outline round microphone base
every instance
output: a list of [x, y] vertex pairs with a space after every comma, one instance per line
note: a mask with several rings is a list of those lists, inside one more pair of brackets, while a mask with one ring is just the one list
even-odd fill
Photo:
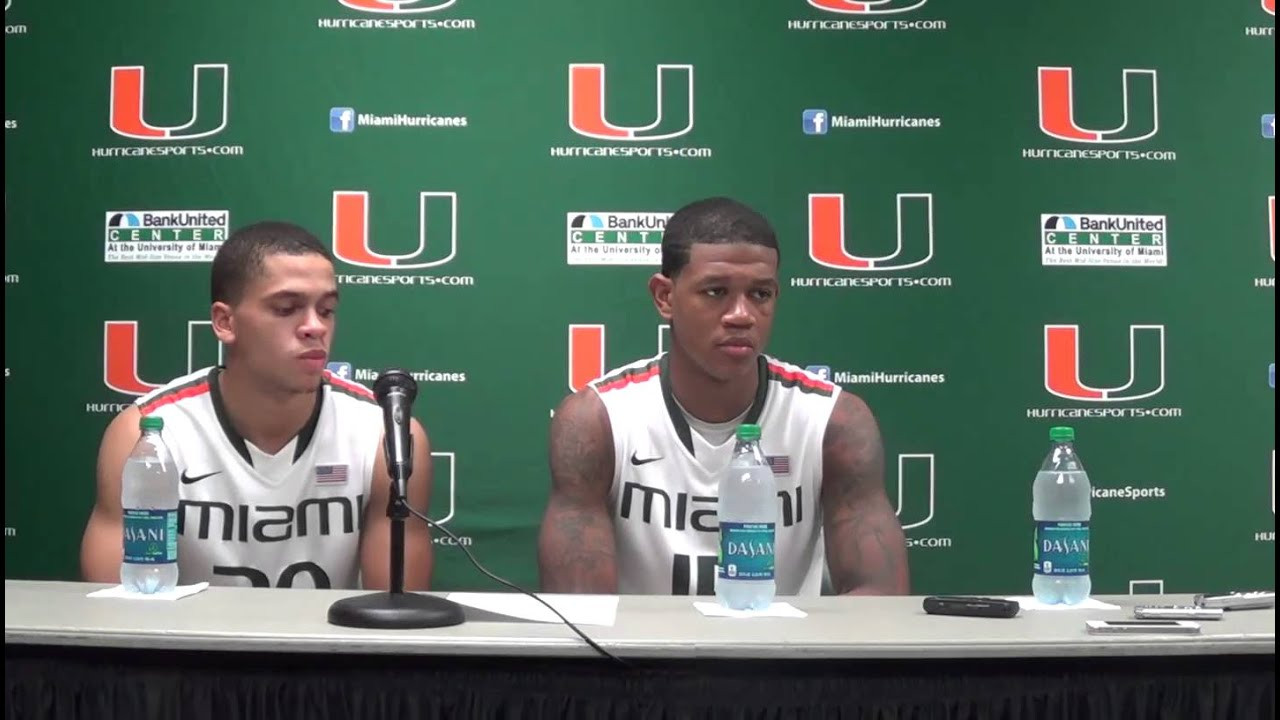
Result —
[[465, 619], [462, 607], [444, 598], [428, 594], [383, 592], [345, 598], [332, 604], [328, 612], [328, 622], [338, 626], [373, 629], [409, 629], [446, 627], [461, 624]]

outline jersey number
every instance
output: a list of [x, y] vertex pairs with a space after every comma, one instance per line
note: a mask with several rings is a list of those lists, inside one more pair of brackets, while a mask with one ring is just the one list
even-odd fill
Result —
[[[694, 594], [702, 596], [714, 595], [715, 589], [715, 570], [718, 559], [717, 555], [699, 556], [693, 556], [678, 554], [673, 556], [672, 569], [672, 595], [687, 595]], [[697, 565], [696, 592], [689, 592], [694, 584], [690, 569]]]
[[[316, 589], [331, 589], [330, 579], [324, 569], [310, 561], [295, 562], [283, 569], [274, 587], [281, 588], [292, 588], [295, 577], [304, 572], [310, 575]], [[250, 567], [224, 566], [214, 566], [213, 575], [240, 577], [248, 579], [253, 587], [271, 587], [270, 581], [266, 574], [260, 570]]]

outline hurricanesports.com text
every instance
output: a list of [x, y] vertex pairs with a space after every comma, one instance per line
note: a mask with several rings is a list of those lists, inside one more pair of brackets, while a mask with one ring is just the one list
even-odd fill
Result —
[[239, 145], [155, 145], [153, 146], [109, 147], [91, 148], [91, 157], [134, 157], [193, 156], [197, 157], [206, 156], [244, 156], [244, 147]]
[[1125, 160], [1136, 161], [1148, 160], [1155, 161], [1177, 161], [1177, 151], [1167, 150], [1148, 150], [1144, 151], [1130, 150], [1094, 149], [1024, 148], [1022, 152], [1023, 159], [1067, 159]]
[[656, 158], [712, 158], [712, 148], [628, 146], [554, 146], [550, 148], [550, 157], [620, 157], [629, 158], [633, 157]]
[[471, 276], [444, 276], [422, 275], [365, 275], [341, 274], [337, 276], [339, 284], [348, 285], [395, 285], [418, 286], [475, 286], [475, 278]]
[[787, 22], [787, 30], [818, 31], [883, 31], [890, 30], [905, 31], [928, 30], [947, 30], [947, 24], [945, 20], [925, 20], [791, 20]]
[[952, 278], [948, 277], [811, 277], [807, 278], [791, 278], [790, 287], [813, 288], [893, 288], [934, 287], [952, 287]]
[[906, 540], [906, 547], [910, 549], [913, 548], [948, 548], [952, 547], [952, 539], [939, 537], [926, 537], [916, 538], [908, 537]]
[[470, 30], [476, 28], [476, 21], [472, 19], [455, 18], [447, 19], [399, 19], [337, 18], [319, 18], [318, 23], [318, 29], [362, 29], [385, 30]]
[[1132, 419], [1155, 418], [1179, 418], [1183, 416], [1183, 409], [1174, 407], [1156, 407], [1152, 408], [1028, 408], [1025, 415], [1029, 419]]
[[1128, 486], [1121, 488], [1110, 488], [1094, 487], [1090, 490], [1093, 499], [1120, 499], [1131, 500], [1157, 498], [1164, 498], [1168, 495], [1166, 489], [1162, 487], [1154, 487], [1136, 488], [1132, 486]]

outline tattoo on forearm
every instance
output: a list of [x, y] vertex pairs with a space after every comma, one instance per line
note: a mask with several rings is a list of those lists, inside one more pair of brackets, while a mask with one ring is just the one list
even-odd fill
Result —
[[546, 533], [548, 537], [543, 549], [543, 566], [544, 586], [549, 590], [573, 590], [611, 584], [615, 581], [616, 554], [612, 526], [605, 517], [603, 523], [598, 512], [566, 508], [548, 513]]
[[887, 594], [908, 592], [909, 579], [903, 531], [885, 493], [883, 443], [875, 420], [865, 403], [851, 397], [838, 403], [832, 414], [824, 447], [824, 474], [823, 501], [832, 578], [839, 593], [854, 590]]

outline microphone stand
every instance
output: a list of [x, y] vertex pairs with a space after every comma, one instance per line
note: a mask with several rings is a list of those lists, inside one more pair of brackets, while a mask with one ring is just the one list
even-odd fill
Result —
[[328, 622], [337, 626], [377, 629], [408, 629], [446, 627], [461, 624], [465, 619], [461, 606], [445, 598], [427, 594], [404, 591], [404, 567], [405, 521], [410, 515], [406, 491], [408, 479], [412, 471], [412, 463], [387, 462], [392, 479], [387, 513], [391, 520], [390, 575], [390, 591], [349, 597], [337, 601], [329, 607]]

